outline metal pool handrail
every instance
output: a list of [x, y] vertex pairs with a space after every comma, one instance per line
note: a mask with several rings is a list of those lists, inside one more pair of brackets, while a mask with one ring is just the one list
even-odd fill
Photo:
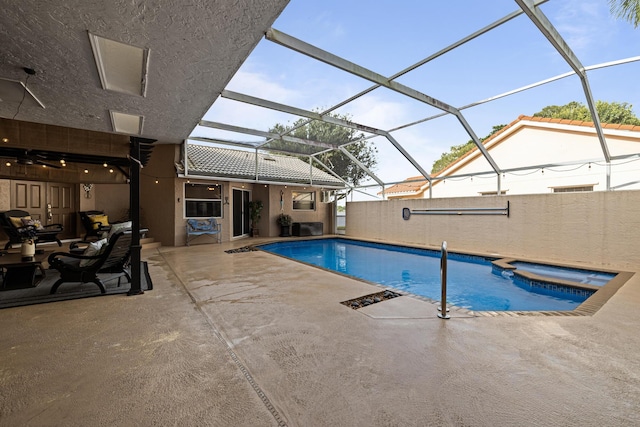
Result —
[[445, 319], [449, 319], [450, 317], [447, 313], [449, 310], [446, 305], [447, 285], [447, 258], [448, 254], [447, 247], [447, 242], [443, 240], [441, 250], [441, 261], [440, 265], [441, 281], [441, 304], [438, 310], [439, 310], [438, 317]]

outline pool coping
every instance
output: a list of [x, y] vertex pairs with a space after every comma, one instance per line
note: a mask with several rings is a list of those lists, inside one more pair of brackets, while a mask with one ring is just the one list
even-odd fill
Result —
[[[490, 259], [492, 263], [498, 261], [509, 269], [517, 269], [508, 263], [516, 261], [543, 264], [565, 268], [597, 271], [617, 275], [603, 286], [596, 286], [596, 291], [576, 308], [572, 310], [529, 311], [519, 310], [510, 311], [506, 310], [497, 311], [470, 310], [447, 303], [447, 307], [467, 317], [493, 317], [504, 316], [511, 317], [526, 316], [590, 316], [596, 313], [635, 273], [633, 272], [588, 265], [564, 263], [537, 260], [520, 257], [507, 257], [496, 254], [483, 254], [475, 252], [456, 251], [450, 253]], [[440, 248], [426, 246], [384, 242], [341, 235], [324, 235], [293, 239], [287, 238], [275, 239], [271, 241], [258, 243], [248, 246], [263, 252], [339, 275], [387, 290], [432, 304], [440, 304], [440, 301], [411, 293], [319, 266], [264, 250], [260, 246], [272, 243], [329, 239], [340, 239], [402, 247], [429, 250], [439, 252]], [[594, 285], [587, 285], [560, 279], [546, 277], [520, 270], [517, 274], [533, 279], [553, 284], [590, 289]], [[366, 307], [371, 307], [389, 300], [384, 300]], [[358, 310], [354, 310], [370, 317], [376, 317]]]

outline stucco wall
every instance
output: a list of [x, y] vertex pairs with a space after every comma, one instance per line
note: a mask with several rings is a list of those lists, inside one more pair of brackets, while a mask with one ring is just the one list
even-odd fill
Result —
[[[266, 235], [273, 237], [279, 236], [281, 230], [276, 221], [280, 212], [291, 215], [293, 222], [322, 222], [324, 235], [332, 233], [332, 219], [331, 210], [332, 204], [321, 202], [321, 192], [319, 188], [311, 187], [298, 187], [270, 185], [269, 206], [267, 218], [269, 234]], [[292, 192], [310, 192], [315, 191], [315, 210], [293, 210]], [[282, 210], [280, 201], [282, 193]]]
[[0, 211], [3, 211], [11, 209], [10, 190], [11, 185], [9, 180], [0, 179]]
[[180, 147], [170, 144], [157, 144], [154, 148], [149, 162], [140, 172], [140, 203], [142, 211], [141, 225], [149, 229], [148, 236], [165, 246], [174, 246], [178, 222], [175, 215], [183, 193], [176, 193], [176, 183], [174, 162], [176, 157], [176, 150]]
[[[559, 164], [567, 162], [572, 164], [543, 168], [538, 167], [501, 174], [501, 189], [506, 195], [517, 194], [552, 193], [554, 187], [592, 186], [595, 191], [605, 191], [607, 187], [607, 165], [603, 158], [602, 149], [593, 128], [534, 122], [534, 126], [519, 127], [502, 135], [498, 139], [487, 144], [490, 155], [501, 168], [531, 167], [532, 165]], [[497, 177], [495, 173], [472, 176], [451, 178], [444, 181], [435, 181], [433, 188], [433, 198], [474, 196], [497, 191]], [[637, 176], [640, 172], [640, 158], [613, 160], [610, 165], [610, 187], [626, 190], [640, 189]], [[612, 155], [636, 154], [640, 148], [637, 132], [623, 131], [607, 129], [607, 144]], [[451, 175], [471, 174], [492, 171], [491, 167], [481, 154], [476, 151], [451, 168], [446, 174]], [[428, 190], [423, 197], [429, 198]], [[579, 163], [573, 164], [578, 159], [582, 159]], [[635, 139], [630, 138], [635, 133]]]
[[[94, 206], [90, 207], [84, 206], [84, 210], [94, 209], [103, 211], [107, 214], [111, 222], [127, 220], [129, 216], [130, 196], [130, 186], [127, 184], [95, 184], [91, 192], [92, 196], [90, 200], [94, 200]], [[85, 191], [80, 191], [80, 198], [86, 200]]]
[[[395, 200], [372, 202], [347, 202], [347, 235], [360, 238], [428, 246], [439, 248], [443, 240], [447, 241], [449, 250], [527, 257], [531, 259], [616, 267], [637, 266], [640, 261], [640, 214], [640, 191], [618, 191], [610, 192], [570, 193], [413, 200]], [[412, 215], [408, 222], [402, 219], [402, 210], [405, 206], [411, 209], [482, 207], [505, 207], [510, 201], [510, 216], [442, 215]]]

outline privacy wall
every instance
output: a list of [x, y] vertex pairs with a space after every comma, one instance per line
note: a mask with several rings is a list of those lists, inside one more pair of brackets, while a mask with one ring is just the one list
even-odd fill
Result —
[[[617, 191], [611, 192], [565, 193], [511, 196], [494, 196], [459, 198], [396, 200], [369, 202], [351, 202], [347, 204], [347, 221], [346, 234], [351, 237], [440, 248], [442, 241], [447, 241], [449, 251], [476, 252], [507, 257], [523, 257], [536, 260], [585, 264], [623, 268], [640, 264], [640, 191]], [[441, 208], [448, 208], [454, 211], [463, 208], [506, 208], [508, 201], [510, 206], [509, 216], [497, 215], [411, 215], [410, 220], [404, 220], [402, 214], [403, 208], [414, 210]]]

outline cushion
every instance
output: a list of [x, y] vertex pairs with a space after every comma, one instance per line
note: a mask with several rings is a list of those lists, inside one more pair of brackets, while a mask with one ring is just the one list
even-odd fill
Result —
[[30, 216], [27, 216], [23, 217], [9, 217], [9, 218], [11, 222], [14, 227], [19, 228], [24, 226], [22, 221], [24, 217], [24, 219], [29, 219], [30, 221], [31, 217]]
[[36, 230], [44, 230], [44, 228], [40, 220], [27, 218], [28, 217], [25, 217], [21, 219], [22, 225], [20, 226], [34, 226]]
[[[106, 249], [107, 239], [102, 239], [95, 242], [90, 243], [87, 247], [83, 253], [83, 255], [88, 256], [94, 256], [100, 254]], [[93, 264], [99, 260], [95, 259], [81, 259], [79, 265], [80, 267], [84, 267], [89, 266]]]
[[91, 220], [93, 224], [93, 229], [96, 230], [100, 228], [100, 226], [109, 226], [108, 217], [107, 215], [88, 215]]
[[111, 226], [111, 230], [109, 231], [108, 238], [109, 239], [116, 233], [121, 231], [130, 230], [132, 227], [132, 221], [127, 221], [125, 222], [113, 224]]

